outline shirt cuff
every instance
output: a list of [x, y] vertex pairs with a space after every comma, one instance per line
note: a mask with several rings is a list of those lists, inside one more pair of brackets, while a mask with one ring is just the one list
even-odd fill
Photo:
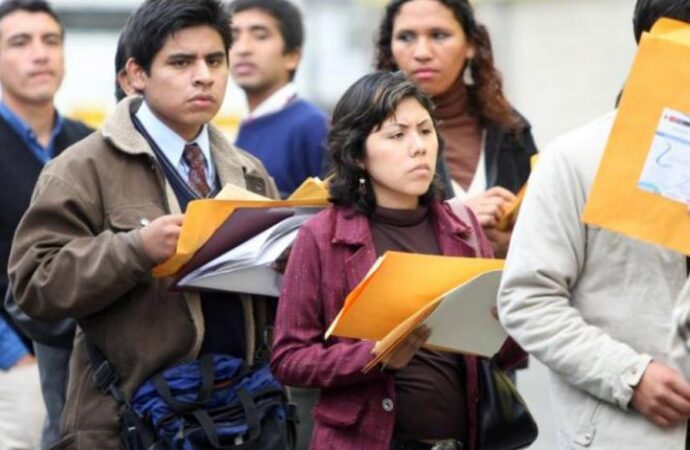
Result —
[[639, 383], [644, 373], [651, 362], [653, 358], [649, 355], [639, 355], [634, 359], [633, 363], [627, 366], [619, 376], [620, 386], [619, 392], [614, 392], [614, 397], [619, 406], [625, 410], [629, 410], [629, 405], [633, 395], [634, 389]]

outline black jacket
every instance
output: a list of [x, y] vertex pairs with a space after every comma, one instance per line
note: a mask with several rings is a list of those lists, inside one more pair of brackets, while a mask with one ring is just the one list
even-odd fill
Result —
[[[530, 173], [530, 157], [538, 152], [531, 131], [531, 126], [527, 120], [520, 116], [524, 124], [522, 131], [517, 135], [496, 124], [489, 124], [486, 128], [486, 138], [484, 147], [487, 187], [502, 186], [515, 194], [525, 184]], [[437, 173], [447, 195], [452, 193], [451, 181], [448, 169], [446, 165], [443, 150], [440, 150], [437, 162]]]
[[[43, 165], [25, 144], [23, 139], [16, 132], [4, 119], [0, 117], [0, 299], [4, 296], [8, 286], [7, 265], [12, 241], [15, 230], [21, 218], [29, 205], [35, 184], [42, 169]], [[56, 156], [71, 145], [87, 136], [92, 130], [80, 122], [64, 119], [63, 128], [55, 140]], [[18, 329], [18, 323], [12, 317], [8, 316], [0, 301], [0, 311], [14, 328]], [[71, 342], [71, 334], [62, 338]], [[22, 335], [23, 339], [28, 343], [26, 336]]]

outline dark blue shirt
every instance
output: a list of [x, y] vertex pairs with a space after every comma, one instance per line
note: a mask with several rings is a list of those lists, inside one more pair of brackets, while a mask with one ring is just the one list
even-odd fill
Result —
[[56, 152], [55, 140], [57, 136], [62, 130], [64, 122], [62, 117], [55, 111], [55, 121], [49, 142], [47, 147], [43, 147], [38, 140], [36, 134], [29, 125], [11, 110], [4, 102], [0, 102], [0, 115], [21, 138], [37, 159], [44, 164], [54, 157]]
[[321, 176], [328, 127], [327, 118], [317, 107], [303, 100], [296, 99], [279, 111], [242, 122], [235, 144], [260, 159], [269, 173], [274, 179], [282, 197], [286, 197], [299, 187], [306, 178], [313, 176]]

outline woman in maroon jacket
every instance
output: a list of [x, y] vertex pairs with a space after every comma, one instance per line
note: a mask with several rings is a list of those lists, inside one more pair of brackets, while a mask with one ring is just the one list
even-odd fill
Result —
[[[440, 202], [433, 176], [440, 141], [429, 98], [400, 73], [378, 72], [364, 77], [351, 86], [335, 108], [328, 145], [334, 162], [335, 175], [329, 187], [333, 205], [303, 225], [290, 256], [278, 309], [271, 366], [277, 377], [287, 385], [321, 388], [321, 396], [313, 412], [315, 422], [311, 449], [387, 450], [392, 449], [429, 449], [443, 440], [447, 448], [474, 448], [478, 395], [476, 358], [420, 348], [430, 333], [424, 328], [417, 329], [396, 352], [387, 358], [381, 368], [365, 374], [361, 371], [379, 350], [376, 342], [336, 338], [324, 339], [324, 332], [340, 310], [347, 295], [363, 278], [379, 256], [389, 250], [471, 257], [492, 257], [491, 248], [477, 220], [470, 213], [471, 223], [464, 223]], [[501, 353], [503, 364], [519, 362], [524, 354], [513, 345], [507, 345]], [[470, 242], [479, 242], [479, 248], [474, 248]]]

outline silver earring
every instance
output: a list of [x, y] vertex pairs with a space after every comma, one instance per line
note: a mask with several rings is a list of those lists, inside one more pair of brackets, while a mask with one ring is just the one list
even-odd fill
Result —
[[366, 179], [362, 176], [360, 176], [358, 182], [359, 180], [359, 186], [358, 188], [360, 195], [364, 196], [366, 193]]

